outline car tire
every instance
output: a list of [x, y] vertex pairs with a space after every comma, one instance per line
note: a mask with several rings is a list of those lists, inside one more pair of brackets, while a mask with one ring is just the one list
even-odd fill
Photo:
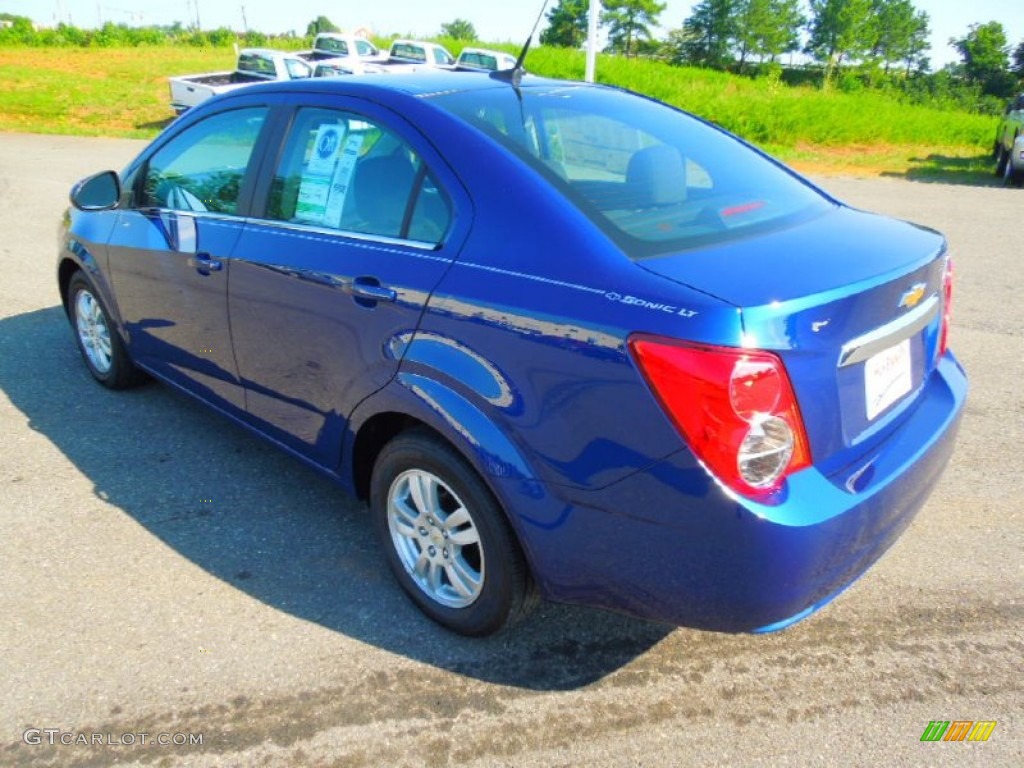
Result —
[[1016, 136], [1011, 144], [1011, 150], [1003, 154], [1003, 177], [1004, 181], [1007, 186], [1019, 186], [1024, 180], [1024, 174], [1020, 171], [1015, 170], [1013, 166], [1012, 156], [1013, 148], [1018, 140]]
[[997, 150], [996, 155], [995, 176], [1001, 178], [1005, 178], [1005, 176], [1009, 162], [1009, 153], [1003, 150], [1001, 146]]
[[448, 629], [465, 636], [487, 636], [522, 619], [537, 602], [536, 593], [523, 553], [502, 509], [479, 475], [452, 447], [424, 428], [400, 434], [383, 448], [375, 463], [371, 479], [370, 506], [375, 526], [391, 568], [406, 593], [427, 616]]
[[98, 382], [111, 389], [122, 389], [134, 386], [143, 380], [144, 376], [133, 364], [116, 329], [110, 320], [110, 315], [94, 286], [82, 272], [78, 271], [72, 277], [68, 286], [68, 314], [79, 350], [90, 373]]

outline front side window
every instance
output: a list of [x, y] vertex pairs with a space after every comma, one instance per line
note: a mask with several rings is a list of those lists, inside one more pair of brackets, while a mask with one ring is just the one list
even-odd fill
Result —
[[361, 116], [330, 109], [310, 108], [300, 110], [297, 114], [272, 185], [267, 215], [271, 219], [334, 229], [347, 232], [436, 244], [444, 237], [451, 219], [450, 203], [417, 153], [394, 133]]
[[236, 214], [241, 184], [267, 114], [266, 108], [260, 107], [220, 113], [190, 127], [156, 152], [146, 164], [139, 203], [139, 207], [153, 207], [184, 211]]
[[357, 39], [355, 42], [358, 55], [364, 57], [379, 56], [379, 50], [368, 41], [361, 39]]
[[657, 102], [612, 89], [574, 86], [553, 88], [485, 89], [436, 95], [431, 99], [518, 155], [527, 164], [535, 168], [634, 259], [735, 239], [759, 231], [786, 226], [830, 209], [830, 201], [740, 142], [692, 117]]
[[451, 65], [454, 61], [453, 57], [446, 51], [440, 48], [435, 48], [433, 52], [436, 65]]
[[311, 73], [311, 67], [307, 64], [301, 61], [294, 59], [285, 59], [285, 65], [290, 79], [301, 79], [310, 77]]

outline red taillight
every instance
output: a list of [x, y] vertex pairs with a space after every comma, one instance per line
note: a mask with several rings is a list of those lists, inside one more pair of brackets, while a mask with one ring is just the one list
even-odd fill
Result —
[[953, 268], [953, 262], [951, 257], [947, 257], [943, 277], [943, 310], [938, 357], [944, 355], [948, 348], [948, 339], [951, 320], [952, 310]]
[[762, 497], [778, 489], [786, 476], [810, 464], [810, 454], [801, 415], [785, 368], [780, 358], [771, 352], [684, 343], [664, 338], [638, 335], [631, 338], [629, 344], [632, 354], [651, 389], [694, 453], [720, 481], [735, 491], [752, 498]]

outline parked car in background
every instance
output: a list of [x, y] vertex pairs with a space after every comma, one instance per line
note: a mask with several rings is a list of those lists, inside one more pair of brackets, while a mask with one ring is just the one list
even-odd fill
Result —
[[246, 85], [270, 81], [309, 78], [313, 67], [299, 56], [269, 49], [249, 48], [239, 52], [235, 70], [173, 77], [169, 78], [170, 99], [172, 108], [178, 115], [215, 95], [221, 94]]
[[999, 125], [994, 146], [994, 152], [996, 163], [996, 175], [1002, 177], [1010, 184], [1024, 184], [1024, 92], [1009, 102]]
[[113, 390], [136, 384], [143, 372], [180, 389], [269, 440], [367, 500], [386, 558], [400, 586], [428, 616], [458, 633], [487, 635], [525, 615], [537, 595], [705, 629], [762, 632], [787, 626], [827, 604], [884, 553], [921, 509], [951, 454], [967, 391], [966, 376], [948, 347], [953, 273], [946, 241], [934, 230], [849, 208], [740, 140], [680, 110], [622, 90], [574, 82], [450, 72], [355, 78], [326, 78], [252, 86], [209, 100], [173, 123], [122, 171], [99, 173], [73, 188], [57, 262], [57, 285], [85, 365], [97, 381]]
[[496, 71], [514, 69], [516, 61], [516, 57], [505, 52], [476, 48], [464, 48], [460, 53], [456, 61], [455, 67], [460, 70], [481, 71]]

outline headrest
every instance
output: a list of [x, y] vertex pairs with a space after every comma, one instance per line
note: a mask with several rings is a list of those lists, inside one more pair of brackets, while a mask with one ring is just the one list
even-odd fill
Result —
[[358, 164], [353, 182], [353, 191], [357, 212], [369, 233], [393, 237], [399, 236], [415, 175], [412, 163], [402, 153], [365, 159]]
[[685, 163], [680, 152], [671, 146], [662, 144], [638, 150], [630, 159], [627, 169], [626, 181], [633, 188], [641, 207], [669, 205], [686, 201], [686, 172]]

